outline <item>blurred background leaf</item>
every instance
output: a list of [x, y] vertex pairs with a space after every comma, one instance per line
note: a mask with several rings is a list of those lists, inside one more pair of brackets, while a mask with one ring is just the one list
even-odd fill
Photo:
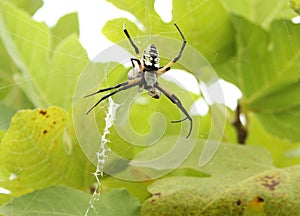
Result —
[[[54, 186], [41, 190], [39, 190], [15, 199], [0, 208], [0, 212], [8, 216], [20, 216], [18, 215], [27, 216], [31, 216], [43, 212], [43, 215], [75, 215], [81, 216], [85, 214], [87, 210], [91, 196], [84, 192], [67, 187], [59, 186]], [[111, 216], [128, 215], [132, 216], [139, 215], [140, 205], [137, 199], [131, 196], [125, 189], [121, 190], [114, 190], [101, 196], [100, 199], [95, 201], [93, 208], [89, 211], [88, 215], [109, 215]]]
[[285, 0], [276, 0], [276, 2], [273, 0], [255, 1], [257, 0], [230, 0], [232, 1], [220, 0], [224, 6], [230, 13], [241, 16], [245, 18], [249, 21], [259, 25], [267, 29], [273, 21], [277, 19], [290, 19], [294, 17], [294, 15], [288, 6], [287, 1]]
[[[173, 18], [171, 23], [176, 23], [181, 29], [184, 34], [189, 45], [191, 45], [204, 55], [212, 64], [218, 64], [228, 59], [233, 53], [233, 33], [230, 21], [230, 17], [219, 2], [219, 0], [213, 1], [197, 0], [187, 1], [173, 0], [173, 8], [180, 8], [180, 10], [176, 9], [172, 11]], [[122, 29], [123, 24], [126, 23], [127, 28], [132, 36], [133, 37], [149, 35], [158, 35], [180, 39], [180, 38], [174, 26], [170, 23], [164, 23], [154, 9], [154, 0], [148, 1], [139, 1], [127, 0], [122, 2], [118, 1], [110, 0], [114, 5], [121, 9], [129, 12], [135, 16], [138, 20], [146, 28], [143, 32], [129, 20], [122, 18], [114, 19], [107, 22], [103, 29], [103, 33], [113, 42], [117, 42], [124, 39], [124, 35], [120, 33], [119, 29]], [[214, 13], [214, 17], [210, 15]]]
[[217, 70], [222, 77], [238, 86], [244, 95], [241, 101], [242, 106], [246, 114], [252, 112], [256, 115], [262, 125], [271, 133], [284, 139], [288, 139], [294, 142], [299, 142], [300, 138], [297, 124], [300, 120], [298, 92], [298, 82], [300, 75], [299, 71], [300, 65], [300, 54], [299, 56], [300, 40], [300, 26], [285, 20], [272, 22], [269, 33], [268, 32], [243, 18], [234, 16], [233, 23], [236, 30], [236, 41], [238, 49], [237, 56], [219, 68]]
[[43, 0], [11, 0], [10, 2], [17, 6], [17, 7], [21, 8], [27, 12], [31, 15], [33, 15], [38, 9], [42, 7], [43, 3]]
[[56, 48], [58, 44], [65, 38], [72, 34], [76, 34], [78, 37], [79, 33], [79, 27], [78, 14], [76, 13], [70, 13], [60, 18], [56, 24], [51, 30], [51, 34], [53, 39], [53, 43], [52, 47]]
[[290, 6], [299, 16], [300, 12], [300, 1], [298, 0], [290, 0], [289, 3]]
[[[7, 79], [18, 79], [19, 86], [35, 106], [42, 107], [49, 105], [55, 105], [63, 107], [67, 110], [71, 107], [73, 94], [78, 76], [86, 66], [89, 60], [76, 35], [73, 33], [78, 34], [78, 26], [77, 15], [73, 14], [63, 17], [53, 29], [53, 34], [45, 24], [34, 21], [24, 11], [19, 9], [7, 2], [1, 2], [0, 7], [1, 12], [0, 20], [2, 24], [1, 37], [3, 44], [9, 55], [4, 57], [12, 59], [15, 70], [11, 72], [11, 68], [6, 67], [4, 70], [8, 74]], [[63, 29], [62, 25], [67, 26]]]

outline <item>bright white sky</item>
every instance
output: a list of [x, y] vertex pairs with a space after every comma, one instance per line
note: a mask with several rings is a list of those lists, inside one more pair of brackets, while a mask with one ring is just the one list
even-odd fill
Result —
[[[129, 13], [125, 11], [120, 10], [110, 3], [106, 1], [102, 0], [85, 0], [87, 1], [79, 0], [44, 0], [44, 4], [42, 8], [34, 15], [34, 19], [46, 22], [48, 25], [53, 26], [55, 25], [59, 18], [68, 13], [77, 11], [78, 13], [80, 25], [80, 39], [83, 45], [88, 52], [90, 59], [99, 54], [99, 50], [102, 50], [113, 44], [102, 35], [101, 31], [103, 27], [107, 20], [114, 18], [121, 17], [125, 17], [133, 21], [137, 21], [134, 16]], [[167, 22], [170, 22], [172, 18], [171, 9], [172, 11], [172, 0], [156, 0], [155, 4], [155, 8], [159, 14], [163, 14], [162, 19]], [[142, 28], [141, 24], [138, 26]], [[163, 7], [160, 5], [163, 4]]]
[[[71, 12], [78, 12], [80, 28], [80, 40], [87, 52], [91, 60], [104, 49], [112, 45], [112, 43], [103, 35], [101, 31], [107, 20], [119, 17], [125, 17], [137, 23], [140, 28], [144, 27], [136, 20], [134, 16], [127, 12], [120, 10], [108, 2], [103, 0], [88, 0], [84, 1], [80, 0], [44, 0], [44, 6], [34, 15], [34, 19], [46, 22], [49, 26], [54, 26], [58, 19], [64, 15]], [[237, 103], [237, 99], [241, 97], [241, 92], [234, 86], [221, 80], [221, 84], [224, 91], [225, 102], [231, 109], [235, 109]], [[172, 21], [172, 0], [155, 0], [155, 8], [159, 15], [160, 14], [163, 21], [168, 22]], [[184, 87], [195, 93], [199, 93], [199, 88], [193, 76], [187, 76], [188, 74], [173, 70], [171, 77], [176, 80], [189, 80]], [[205, 114], [207, 112], [208, 108], [202, 98], [201, 100], [197, 101], [198, 107], [202, 107], [202, 109], [197, 109], [201, 114]], [[195, 114], [193, 110], [196, 110], [192, 108], [191, 112]], [[184, 79], [180, 78], [184, 75]]]

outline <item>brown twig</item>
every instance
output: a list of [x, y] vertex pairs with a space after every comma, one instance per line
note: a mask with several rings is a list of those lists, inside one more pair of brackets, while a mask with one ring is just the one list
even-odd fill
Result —
[[241, 112], [241, 108], [239, 103], [238, 102], [237, 108], [235, 113], [236, 115], [235, 114], [235, 119], [233, 123], [234, 126], [236, 130], [237, 134], [237, 139], [239, 144], [244, 144], [246, 143], [246, 139], [248, 134], [248, 132], [246, 128], [242, 123], [240, 119]]

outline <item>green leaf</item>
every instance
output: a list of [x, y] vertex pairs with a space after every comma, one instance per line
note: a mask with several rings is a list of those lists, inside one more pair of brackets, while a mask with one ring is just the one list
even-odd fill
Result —
[[27, 11], [30, 15], [33, 15], [41, 6], [42, 8], [43, 2], [43, 0], [11, 0], [9, 1], [13, 3], [20, 8], [22, 8], [22, 9]]
[[[2, 109], [9, 110], [14, 111], [12, 110], [17, 110], [23, 108], [31, 108], [32, 104], [16, 83], [19, 82], [14, 75], [20, 72], [17, 67], [10, 57], [3, 44], [0, 39], [0, 86], [1, 90], [0, 93], [1, 105]], [[3, 123], [7, 129], [8, 124], [5, 120], [11, 117], [10, 113], [7, 115], [2, 114], [1, 124]]]
[[7, 129], [9, 127], [9, 123], [11, 118], [15, 112], [15, 110], [10, 108], [11, 107], [8, 107], [0, 101], [0, 111], [1, 115], [0, 124], [0, 129]]
[[140, 203], [143, 203], [148, 197], [149, 199], [150, 194], [147, 190], [147, 187], [150, 183], [150, 181], [128, 181], [113, 177], [114, 176], [110, 176], [103, 178], [101, 181], [101, 191], [105, 193], [109, 192], [116, 189], [117, 188], [126, 188], [135, 198], [139, 199]]
[[[58, 135], [61, 134], [66, 125], [67, 121], [65, 111], [54, 107], [47, 110], [23, 111], [18, 112], [13, 118], [9, 129], [2, 140], [0, 147], [0, 158], [1, 170], [5, 172], [5, 176], [2, 176], [1, 181], [1, 185], [7, 189], [12, 190], [12, 193], [21, 194], [25, 191], [30, 191], [36, 188], [40, 188], [53, 182], [57, 181], [59, 175], [57, 168], [61, 159], [63, 151], [59, 150], [62, 148], [61, 140]], [[52, 151], [58, 153], [55, 158], [53, 153], [51, 154]], [[12, 175], [16, 176], [13, 180], [9, 180]], [[44, 168], [44, 172], [41, 173], [39, 169], [41, 169]]]
[[300, 156], [298, 152], [300, 147], [300, 143], [294, 143], [287, 140], [281, 139], [267, 132], [258, 121], [255, 116], [251, 117], [251, 121], [248, 126], [248, 131], [247, 144], [252, 145], [258, 145], [263, 147], [269, 151], [272, 155], [274, 165], [278, 167], [285, 167], [299, 164], [300, 160]]
[[127, 190], [123, 189], [115, 189], [111, 191], [111, 192], [103, 194], [104, 195], [100, 196], [99, 202], [96, 202], [96, 210], [98, 213], [98, 215], [117, 216], [121, 215], [136, 216], [140, 215], [140, 204], [138, 200], [130, 195]]
[[232, 13], [243, 17], [252, 22], [262, 26], [263, 27], [267, 27], [275, 20], [281, 18], [291, 18], [294, 17], [289, 8], [286, 0], [276, 0], [276, 2], [273, 0], [255, 1], [257, 0], [231, 0], [229, 1], [225, 0], [221, 0], [222, 3], [227, 10]]
[[[19, 111], [13, 118], [9, 129], [3, 138], [0, 147], [0, 167], [1, 173], [0, 180], [1, 186], [11, 191], [11, 195], [16, 196], [57, 183], [69, 185], [79, 188], [83, 188], [87, 189], [91, 183], [92, 176], [90, 173], [92, 165], [85, 159], [80, 150], [78, 145], [73, 146], [72, 158], [65, 153], [62, 135], [68, 121], [65, 111], [57, 107], [51, 107], [44, 110], [40, 109]], [[85, 170], [80, 169], [84, 164]]]
[[[75, 21], [74, 14], [63, 19], [54, 30], [55, 34], [51, 35], [48, 27], [44, 24], [35, 21], [23, 11], [6, 2], [0, 2], [0, 8], [2, 12], [0, 15], [0, 37], [5, 48], [10, 57], [13, 61], [17, 68], [14, 75], [14, 79], [17, 79], [20, 87], [31, 100], [34, 105], [38, 107], [44, 107], [49, 104], [60, 106], [68, 110], [71, 106], [75, 87], [78, 77], [89, 61], [86, 53], [79, 42], [77, 35], [69, 34], [74, 31], [77, 32], [76, 27], [70, 29], [69, 31], [61, 32], [61, 23], [67, 23], [71, 26], [71, 22]], [[55, 50], [52, 45], [53, 36], [56, 44], [61, 41]], [[66, 34], [69, 37], [62, 39]]]
[[[233, 52], [233, 36], [229, 16], [221, 5], [218, 0], [212, 1], [197, 0], [187, 1], [173, 0], [173, 7], [172, 14], [173, 16], [172, 23], [177, 23], [185, 36], [188, 44], [192, 46], [202, 53], [207, 59], [215, 64], [222, 62], [227, 59]], [[122, 31], [122, 27], [125, 22], [127, 24], [127, 28], [133, 38], [137, 36], [155, 35], [172, 37], [180, 40], [180, 37], [174, 26], [170, 23], [164, 23], [154, 9], [154, 0], [148, 1], [136, 1], [132, 0], [124, 1], [120, 1], [110, 0], [114, 5], [121, 9], [129, 12], [135, 16], [143, 25], [145, 27], [145, 31], [140, 30], [129, 20], [122, 18], [112, 20], [106, 23], [103, 30], [104, 34], [111, 40], [115, 42], [122, 40], [126, 38]], [[146, 47], [140, 47], [141, 51]], [[211, 14], [215, 14], [212, 18]]]
[[[71, 188], [59, 186], [54, 186], [28, 194], [18, 198], [13, 199], [13, 200], [0, 208], [0, 212], [7, 216], [11, 215], [16, 216], [20, 215], [24, 216], [41, 215], [76, 215], [80, 216], [84, 215], [89, 206], [89, 202], [92, 197], [88, 194]], [[108, 193], [101, 195], [99, 200], [94, 202], [94, 209], [90, 209], [89, 215], [102, 215], [113, 216], [126, 215], [130, 216], [139, 215], [140, 209], [140, 205], [138, 201], [130, 195], [125, 189], [121, 190], [114, 190]]]
[[283, 139], [288, 139], [293, 142], [298, 142], [300, 141], [300, 137], [299, 130], [297, 127], [298, 123], [299, 125], [300, 115], [300, 106], [295, 107], [287, 110], [283, 112], [278, 112], [270, 114], [268, 113], [262, 113], [256, 114], [256, 115], [258, 119], [265, 128], [267, 130], [271, 133]]
[[[12, 5], [6, 2], [0, 2], [0, 9], [2, 12], [0, 15], [0, 35], [3, 44], [9, 55], [12, 59], [18, 68], [21, 72], [23, 79], [29, 79], [31, 70], [30, 71], [28, 65], [36, 66], [36, 64], [32, 64], [33, 62], [37, 62], [41, 59], [38, 58], [46, 58], [46, 48], [48, 44], [47, 37], [45, 37], [47, 30], [45, 24], [38, 24], [31, 20], [27, 13], [20, 9], [18, 9]], [[36, 87], [32, 85], [32, 81], [27, 81], [29, 82], [24, 82], [22, 87], [30, 98], [37, 104], [41, 105], [42, 103], [40, 96], [36, 93]], [[33, 40], [36, 46], [32, 46], [32, 42]], [[37, 32], [37, 28], [41, 30], [40, 32]], [[42, 65], [45, 62], [41, 62]]]
[[[271, 157], [265, 150], [260, 147], [248, 146], [247, 147], [236, 145], [224, 143], [219, 146], [218, 150], [215, 154], [211, 161], [206, 165], [202, 167], [199, 166], [199, 159], [204, 147], [206, 140], [198, 139], [192, 151], [184, 162], [177, 168], [188, 168], [193, 169], [199, 172], [205, 173], [211, 175], [219, 175], [225, 178], [230, 178], [230, 181], [237, 182], [242, 179], [250, 176], [255, 173], [264, 171], [267, 169], [273, 168], [272, 163]], [[158, 154], [167, 150], [174, 148], [174, 142], [167, 142], [163, 145], [152, 146], [146, 149], [139, 154], [136, 158], [143, 158], [146, 160], [153, 157], [153, 155]], [[167, 169], [170, 165], [172, 161], [170, 161], [170, 164], [156, 164], [153, 168], [160, 170]], [[245, 171], [241, 173], [241, 169], [245, 169]], [[172, 137], [168, 137], [168, 139], [172, 139]], [[227, 173], [229, 168], [230, 172]], [[220, 178], [219, 181], [223, 181]], [[240, 161], [237, 163], [235, 162]]]
[[6, 203], [10, 201], [11, 200], [11, 196], [7, 194], [0, 194], [0, 206], [1, 206]]
[[217, 70], [222, 77], [238, 86], [244, 95], [241, 101], [244, 111], [249, 111], [254, 112], [262, 125], [270, 132], [277, 136], [288, 139], [295, 142], [300, 140], [300, 135], [297, 129], [297, 125], [300, 120], [299, 108], [300, 104], [299, 95], [299, 81], [300, 75], [299, 71], [300, 65], [300, 56], [299, 52], [300, 48], [300, 26], [294, 24], [285, 20], [276, 21], [272, 23], [269, 33], [256, 25], [240, 17], [233, 16], [233, 21], [237, 34], [237, 47], [238, 49], [237, 56]]
[[257, 213], [269, 215], [293, 215], [300, 211], [299, 206], [299, 194], [300, 188], [298, 182], [300, 167], [296, 166], [283, 169], [279, 169], [272, 166], [270, 156], [261, 148], [250, 146], [241, 146], [229, 144], [225, 144], [221, 145], [213, 158], [208, 164], [203, 167], [198, 167], [197, 162], [199, 158], [203, 144], [197, 143], [196, 148], [187, 160], [183, 163], [181, 167], [189, 167], [199, 171], [207, 173], [211, 177], [182, 176], [172, 177], [161, 179], [150, 185], [148, 189], [154, 195], [144, 203], [142, 210], [143, 215], [206, 215], [242, 215], [250, 212], [257, 211]]
[[[263, 85], [265, 80], [267, 81], [267, 74], [265, 75], [261, 72], [265, 65], [265, 61], [267, 48], [269, 40], [268, 35], [263, 29], [249, 22], [245, 19], [241, 17], [233, 16], [232, 18], [234, 26], [236, 30], [237, 34], [236, 38], [237, 56], [233, 58], [224, 65], [219, 69], [216, 69], [218, 73], [227, 80], [236, 85], [242, 92], [244, 97], [248, 97], [256, 92]], [[255, 82], [249, 83], [249, 80], [255, 80]], [[259, 64], [256, 62], [263, 62], [263, 64]], [[264, 73], [272, 73], [267, 71]], [[258, 43], [261, 46], [257, 46]]]
[[[258, 118], [268, 131], [282, 138], [286, 138], [294, 142], [300, 141], [300, 135], [297, 129], [297, 125], [300, 119], [300, 103], [298, 99], [299, 97], [299, 79], [300, 75], [299, 71], [300, 65], [300, 56], [299, 52], [300, 44], [298, 42], [300, 38], [300, 27], [289, 22], [285, 21], [277, 21], [272, 24], [270, 33], [273, 49], [266, 60], [265, 70], [269, 72], [268, 78], [264, 81], [264, 85], [250, 97], [247, 103], [249, 103], [249, 109], [254, 110]], [[263, 72], [264, 68], [260, 71]]]
[[56, 47], [62, 40], [63, 39], [72, 34], [75, 33], [78, 35], [79, 35], [79, 29], [78, 14], [76, 13], [70, 13], [60, 18], [55, 26], [51, 29], [51, 33], [53, 34], [53, 47]]
[[1, 141], [4, 136], [6, 132], [5, 130], [0, 130], [0, 143]]
[[[49, 65], [48, 72], [49, 74], [46, 76], [40, 77], [40, 79], [36, 79], [37, 84], [39, 85], [43, 93], [47, 98], [48, 103], [56, 105], [61, 106], [67, 110], [71, 108], [71, 106], [73, 99], [74, 90], [79, 76], [89, 62], [89, 60], [85, 51], [81, 45], [76, 35], [72, 34], [63, 40], [56, 49], [52, 60], [52, 64]], [[37, 70], [37, 74], [32, 76], [39, 76], [39, 72]]]
[[299, 15], [300, 15], [300, 1], [298, 0], [290, 0], [289, 3], [290, 7]]

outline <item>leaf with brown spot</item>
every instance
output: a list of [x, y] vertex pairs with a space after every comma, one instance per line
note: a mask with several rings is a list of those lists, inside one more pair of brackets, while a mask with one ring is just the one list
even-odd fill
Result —
[[62, 108], [56, 107], [51, 107], [47, 109], [23, 110], [18, 112], [12, 119], [10, 127], [3, 137], [0, 146], [0, 185], [5, 188], [11, 191], [11, 197], [18, 196], [35, 190], [43, 188], [53, 184], [64, 184], [78, 188], [85, 189], [90, 185], [93, 177], [89, 172], [94, 168], [82, 153], [78, 145], [74, 145], [71, 157], [64, 150], [62, 135], [68, 122], [67, 114]]
[[[180, 168], [189, 168], [202, 173], [207, 173], [211, 177], [187, 176], [175, 176], [161, 179], [156, 181], [147, 188], [152, 195], [144, 204], [142, 211], [143, 215], [230, 215], [298, 215], [300, 211], [300, 165], [281, 169], [273, 166], [271, 162], [271, 157], [266, 151], [261, 148], [250, 146], [241, 146], [230, 144], [222, 144], [211, 161], [203, 167], [199, 167], [198, 163], [203, 143], [198, 142], [193, 152], [187, 160], [182, 164]], [[151, 155], [151, 150], [146, 150], [142, 155]], [[163, 168], [164, 164], [159, 167]]]
[[264, 209], [264, 199], [262, 197], [256, 196], [253, 200], [249, 202], [248, 206], [246, 206], [244, 214], [246, 216], [250, 216], [254, 215], [258, 216], [262, 216], [266, 215]]

